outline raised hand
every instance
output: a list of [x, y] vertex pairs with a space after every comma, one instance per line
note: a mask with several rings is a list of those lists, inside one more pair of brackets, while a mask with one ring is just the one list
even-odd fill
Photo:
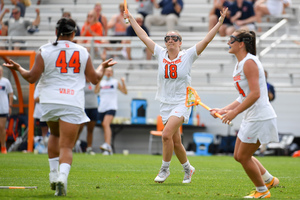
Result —
[[220, 11], [220, 15], [221, 15], [219, 18], [219, 22], [222, 23], [223, 23], [224, 20], [227, 15], [228, 8], [223, 8], [223, 11]]

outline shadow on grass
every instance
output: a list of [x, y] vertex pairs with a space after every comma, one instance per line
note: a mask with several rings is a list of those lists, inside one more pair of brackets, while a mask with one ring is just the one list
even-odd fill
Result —
[[184, 187], [182, 186], [187, 186], [190, 184], [178, 183], [152, 183], [154, 184], [149, 184], [149, 186], [158, 187], [166, 187], [173, 186], [177, 186]]

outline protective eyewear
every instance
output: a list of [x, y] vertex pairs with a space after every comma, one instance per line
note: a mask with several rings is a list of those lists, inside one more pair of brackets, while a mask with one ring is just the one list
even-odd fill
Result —
[[231, 35], [229, 41], [228, 40], [229, 44], [232, 44], [237, 41], [240, 42], [241, 42], [241, 39], [236, 37], [236, 36]]
[[164, 42], [167, 42], [171, 39], [175, 42], [179, 41], [177, 40], [181, 41], [180, 37], [176, 35], [172, 35], [170, 36], [165, 36], [164, 40], [166, 41]]

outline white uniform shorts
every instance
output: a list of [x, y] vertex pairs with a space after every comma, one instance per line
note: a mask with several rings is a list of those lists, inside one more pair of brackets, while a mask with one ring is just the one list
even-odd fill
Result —
[[160, 103], [160, 114], [162, 118], [164, 124], [166, 124], [166, 123], [171, 116], [176, 116], [179, 118], [183, 116], [184, 118], [184, 123], [187, 123], [189, 120], [190, 115], [192, 107], [186, 107], [185, 104], [186, 103], [174, 104]]
[[271, 142], [277, 142], [279, 141], [278, 137], [277, 122], [276, 118], [271, 119], [262, 121], [251, 121], [251, 122], [243, 120], [240, 126], [240, 128], [238, 134], [238, 138], [244, 143], [257, 143], [257, 140], [259, 140], [261, 144], [267, 144]]
[[87, 122], [91, 121], [90, 120], [87, 116], [84, 110], [78, 107], [66, 105], [59, 104], [55, 104], [43, 103], [41, 105], [42, 112], [42, 116], [40, 120], [41, 121], [50, 121], [57, 122], [59, 119], [65, 122], [67, 122], [73, 124], [81, 124]]

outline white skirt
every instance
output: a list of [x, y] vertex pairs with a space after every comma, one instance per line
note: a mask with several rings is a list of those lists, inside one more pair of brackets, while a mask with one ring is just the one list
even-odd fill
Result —
[[178, 104], [172, 104], [160, 103], [160, 114], [162, 118], [164, 124], [168, 121], [169, 117], [173, 116], [177, 116], [179, 118], [183, 116], [184, 118], [184, 123], [188, 123], [191, 112], [192, 107], [187, 107], [185, 106], [185, 102]]
[[243, 120], [240, 126], [240, 128], [238, 134], [239, 139], [244, 143], [255, 143], [259, 140], [261, 144], [267, 144], [271, 142], [277, 142], [279, 141], [278, 137], [277, 122], [276, 117], [272, 119], [261, 121], [251, 121], [251, 122]]
[[40, 121], [52, 121], [57, 122], [59, 119], [65, 122], [67, 122], [73, 124], [81, 124], [87, 122], [91, 121], [90, 120], [87, 116], [84, 110], [78, 107], [59, 104], [57, 104], [41, 103], [42, 115]]

